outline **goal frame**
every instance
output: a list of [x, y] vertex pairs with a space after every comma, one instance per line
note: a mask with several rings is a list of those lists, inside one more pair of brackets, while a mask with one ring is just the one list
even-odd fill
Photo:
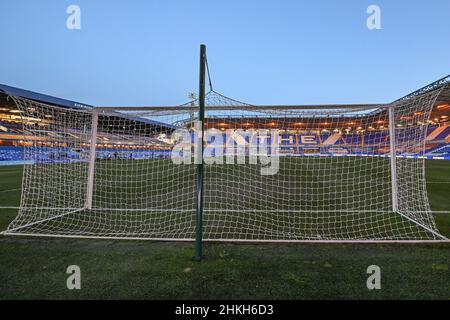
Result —
[[[108, 239], [149, 240], [174, 241], [195, 241], [198, 254], [196, 253], [197, 260], [201, 260], [201, 243], [205, 241], [210, 242], [264, 242], [287, 243], [291, 242], [300, 243], [434, 243], [449, 242], [450, 240], [423, 225], [418, 224], [423, 228], [433, 233], [441, 238], [441, 240], [370, 240], [366, 239], [360, 240], [285, 240], [229, 239], [202, 239], [202, 232], [196, 232], [196, 239], [182, 238], [153, 238], [125, 237], [85, 235], [62, 235], [42, 234], [16, 233], [14, 229], [6, 230], [1, 234], [10, 235], [37, 236], [50, 237], [81, 238]], [[97, 107], [93, 108], [89, 111], [92, 115], [88, 172], [88, 176], [86, 182], [87, 188], [85, 204], [84, 208], [72, 210], [61, 215], [55, 216], [48, 219], [50, 220], [76, 212], [85, 209], [92, 209], [92, 201], [94, 189], [94, 182], [96, 145], [97, 137], [97, 128], [99, 119], [99, 115], [107, 114], [111, 111], [168, 111], [168, 109], [179, 111], [192, 111], [192, 107], [180, 106], [182, 107], [141, 106], [143, 107]], [[363, 105], [363, 108], [387, 109], [389, 118], [389, 147], [392, 193], [392, 211], [417, 224], [417, 222], [398, 212], [397, 201], [396, 147], [395, 142], [395, 123], [394, 113], [396, 106], [395, 102], [394, 104], [368, 105]], [[359, 105], [347, 105], [313, 106], [287, 105], [272, 106], [245, 106], [246, 109], [253, 110], [278, 110], [339, 109], [358, 109]], [[203, 109], [208, 111], [213, 110], [234, 110], [239, 109], [239, 106], [205, 106], [203, 101]], [[203, 168], [197, 167], [197, 187], [202, 184], [203, 176], [202, 172]], [[202, 224], [201, 220], [203, 208], [197, 205], [197, 226]], [[28, 225], [41, 223], [45, 220], [39, 220]], [[197, 197], [202, 195], [203, 190], [197, 192]], [[204, 127], [202, 127], [201, 133], [203, 137]], [[20, 226], [15, 229], [20, 229], [26, 226]]]
[[246, 105], [241, 107], [247, 110], [273, 110], [277, 111], [298, 110], [340, 110], [371, 109], [386, 109], [389, 121], [389, 152], [391, 195], [391, 204], [392, 212], [398, 214], [415, 224], [434, 234], [439, 240], [381, 240], [360, 239], [313, 240], [241, 239], [203, 239], [203, 231], [204, 171], [203, 163], [205, 111], [223, 110], [238, 110], [240, 105], [223, 105], [205, 106], [206, 89], [205, 84], [205, 75], [207, 70], [206, 45], [200, 45], [199, 94], [197, 111], [198, 119], [201, 123], [199, 145], [201, 160], [196, 166], [196, 208], [195, 239], [187, 238], [166, 238], [140, 237], [103, 236], [75, 234], [53, 234], [39, 233], [39, 234], [15, 232], [14, 231], [36, 224], [55, 219], [83, 210], [93, 210], [94, 180], [99, 116], [110, 111], [156, 111], [171, 112], [192, 111], [192, 106], [183, 105], [177, 106], [107, 107], [95, 107], [89, 110], [92, 116], [88, 165], [84, 206], [47, 219], [37, 221], [4, 231], [3, 235], [72, 238], [109, 239], [134, 240], [167, 241], [195, 241], [195, 259], [199, 261], [202, 259], [202, 242], [233, 242], [256, 243], [276, 243], [353, 244], [361, 243], [370, 244], [407, 244], [430, 243], [450, 243], [449, 239], [432, 229], [404, 214], [399, 210], [398, 195], [398, 177], [397, 173], [396, 132], [395, 111], [397, 107], [396, 103], [419, 95], [414, 93], [389, 104], [336, 105], [301, 105], [280, 105], [254, 106]]
[[[339, 239], [337, 240], [286, 240], [228, 239], [201, 239], [202, 233], [194, 239], [184, 238], [154, 238], [124, 237], [85, 235], [63, 235], [41, 234], [17, 233], [12, 229], [4, 231], [3, 234], [8, 235], [38, 236], [49, 237], [80, 238], [109, 239], [150, 240], [173, 241], [196, 241], [196, 248], [200, 247], [196, 252], [197, 261], [201, 259], [201, 242], [264, 242], [287, 243], [291, 242], [300, 243], [438, 243], [450, 241], [446, 238], [423, 225], [419, 225], [442, 238], [442, 240], [346, 240]], [[107, 114], [111, 111], [167, 111], [168, 108], [179, 111], [192, 111], [192, 107], [178, 107], [144, 106], [142, 107], [96, 107], [90, 110], [92, 116], [88, 172], [88, 176], [86, 182], [87, 188], [85, 205], [83, 209], [78, 209], [47, 219], [50, 220], [76, 212], [85, 209], [92, 209], [92, 201], [94, 189], [95, 158], [96, 148], [97, 134], [97, 128], [100, 114]], [[395, 139], [389, 139], [389, 152], [391, 176], [392, 194], [392, 212], [396, 212], [411, 221], [417, 224], [417, 222], [399, 212], [397, 208], [397, 197], [396, 150]], [[395, 137], [395, 130], [394, 111], [397, 104], [370, 105], [364, 105], [364, 108], [368, 108], [387, 109], [389, 118], [389, 137]], [[320, 109], [315, 106], [288, 106], [284, 105], [276, 106], [255, 106], [253, 110], [291, 110]], [[332, 106], [321, 106], [322, 109], [347, 109], [351, 110], [358, 107], [354, 105], [334, 105]], [[239, 107], [203, 106], [204, 110], [220, 110], [224, 109], [233, 110], [239, 109]], [[202, 172], [203, 168], [197, 167], [197, 187], [203, 181]], [[201, 221], [203, 208], [197, 205], [197, 226], [201, 225]], [[197, 191], [197, 198], [204, 191]], [[42, 223], [43, 220], [31, 223], [34, 224]], [[26, 225], [16, 228], [19, 229], [26, 227]], [[248, 109], [252, 109], [252, 107], [244, 106]], [[201, 131], [203, 136], [204, 126]]]

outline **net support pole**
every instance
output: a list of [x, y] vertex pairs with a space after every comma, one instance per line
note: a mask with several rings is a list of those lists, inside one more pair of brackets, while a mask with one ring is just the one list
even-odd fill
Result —
[[391, 178], [392, 202], [392, 208], [393, 212], [398, 212], [398, 192], [397, 179], [396, 160], [397, 162], [396, 155], [396, 150], [395, 117], [395, 111], [393, 107], [388, 108], [389, 119], [390, 153]]
[[94, 188], [94, 180], [96, 152], [97, 131], [98, 125], [98, 111], [94, 110], [92, 112], [91, 136], [90, 141], [90, 148], [89, 157], [88, 172], [87, 187], [85, 209], [92, 209], [92, 204]]
[[203, 43], [200, 47], [200, 57], [199, 80], [199, 96], [198, 100], [199, 104], [199, 113], [198, 120], [199, 118], [198, 139], [197, 141], [198, 145], [198, 155], [199, 157], [196, 168], [196, 174], [197, 178], [196, 185], [196, 227], [195, 234], [196, 232], [195, 251], [195, 259], [199, 262], [202, 258], [202, 246], [203, 212], [204, 190], [204, 183], [203, 179], [204, 173], [203, 160], [204, 138], [204, 129], [205, 107], [205, 80], [206, 58], [206, 47]]

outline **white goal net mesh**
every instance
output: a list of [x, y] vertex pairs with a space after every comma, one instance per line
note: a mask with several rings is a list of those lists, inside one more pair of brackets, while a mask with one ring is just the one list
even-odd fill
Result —
[[[423, 154], [430, 112], [441, 89], [387, 106], [323, 107], [258, 107], [235, 101], [212, 91], [206, 97], [204, 168], [204, 186], [203, 239], [208, 240], [266, 240], [270, 241], [323, 240], [436, 240], [443, 239], [436, 227], [427, 199]], [[17, 97], [12, 97], [23, 114], [27, 163], [24, 168], [21, 207], [17, 218], [9, 225], [7, 233], [35, 235], [159, 239], [193, 239], [195, 235], [196, 181], [195, 143], [198, 131], [198, 105], [196, 100], [178, 107], [157, 107], [131, 111], [62, 108]]]

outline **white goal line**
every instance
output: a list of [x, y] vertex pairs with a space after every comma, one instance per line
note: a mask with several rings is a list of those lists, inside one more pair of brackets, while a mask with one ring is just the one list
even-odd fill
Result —
[[[445, 244], [449, 244], [450, 240], [363, 240], [365, 239], [357, 240], [268, 240], [246, 239], [225, 239], [221, 238], [217, 239], [212, 239], [204, 238], [203, 241], [212, 243], [217, 242], [240, 243], [287, 243], [285, 244], [293, 243], [316, 244], [406, 244], [436, 244], [440, 243]], [[105, 236], [81, 235], [68, 235], [46, 234], [18, 233], [3, 231], [0, 235], [11, 236], [36, 237], [55, 238], [84, 239], [113, 240], [149, 241], [174, 242], [192, 242], [196, 239], [190, 238], [157, 238], [135, 237]]]

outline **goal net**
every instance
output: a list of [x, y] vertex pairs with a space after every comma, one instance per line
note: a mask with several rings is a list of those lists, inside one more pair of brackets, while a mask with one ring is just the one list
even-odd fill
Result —
[[204, 153], [200, 152], [202, 125], [198, 123], [199, 108], [196, 100], [177, 107], [153, 107], [129, 109], [69, 109], [12, 96], [20, 111], [24, 122], [26, 164], [24, 168], [21, 203], [18, 215], [8, 228], [6, 234], [44, 235], [49, 236], [184, 240], [192, 240], [195, 236], [197, 165], [203, 163], [204, 175], [203, 239], [238, 241], [326, 241], [435, 240], [445, 239], [437, 229], [428, 203], [423, 156], [430, 112], [442, 88], [388, 105], [332, 106], [313, 107], [277, 106], [254, 106], [230, 99], [214, 91], [206, 94], [206, 116], [204, 122]]

